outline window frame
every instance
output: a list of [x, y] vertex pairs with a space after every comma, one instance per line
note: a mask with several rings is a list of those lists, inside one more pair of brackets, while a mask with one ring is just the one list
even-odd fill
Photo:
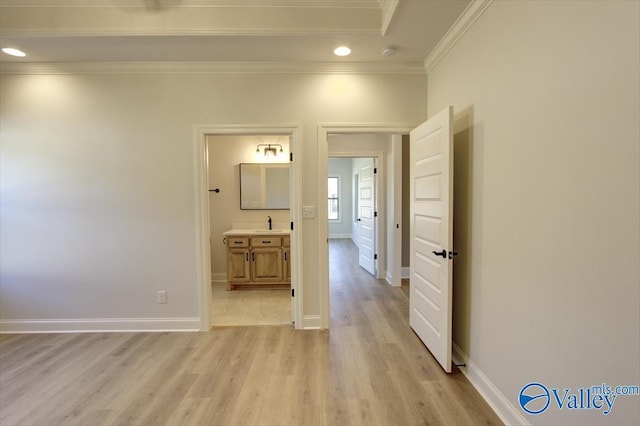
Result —
[[328, 205], [328, 220], [333, 223], [339, 223], [342, 221], [341, 200], [341, 176], [337, 175], [329, 175], [327, 178], [327, 187], [328, 189], [330, 179], [336, 179], [337, 197], [330, 197], [329, 191], [327, 191], [327, 199], [328, 201], [332, 200], [336, 200], [337, 214], [337, 218], [331, 218], [331, 213]]

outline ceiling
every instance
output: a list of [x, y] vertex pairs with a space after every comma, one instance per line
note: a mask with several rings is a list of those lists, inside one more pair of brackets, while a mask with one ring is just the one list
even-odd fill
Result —
[[[247, 62], [320, 64], [324, 63], [421, 64], [469, 4], [471, 0], [0, 0], [0, 47], [14, 47], [25, 51], [28, 56], [22, 59], [0, 54], [0, 62], [70, 63], [85, 62], [215, 62], [228, 63]], [[333, 49], [339, 45], [348, 45], [353, 53], [344, 59], [333, 55]], [[395, 47], [397, 54], [390, 57], [381, 54], [381, 49], [388, 46]]]

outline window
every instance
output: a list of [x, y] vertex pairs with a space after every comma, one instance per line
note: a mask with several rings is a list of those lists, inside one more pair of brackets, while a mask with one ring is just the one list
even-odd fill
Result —
[[339, 177], [328, 177], [328, 220], [339, 220]]

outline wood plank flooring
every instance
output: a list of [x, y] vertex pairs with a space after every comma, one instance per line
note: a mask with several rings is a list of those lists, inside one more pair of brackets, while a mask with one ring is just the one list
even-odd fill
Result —
[[204, 333], [121, 333], [0, 335], [0, 425], [412, 425], [461, 425], [502, 424], [461, 373], [445, 374], [408, 326], [408, 300], [403, 291], [376, 280], [353, 264], [354, 247], [350, 241], [331, 241], [331, 331], [296, 331], [289, 326], [223, 327]]

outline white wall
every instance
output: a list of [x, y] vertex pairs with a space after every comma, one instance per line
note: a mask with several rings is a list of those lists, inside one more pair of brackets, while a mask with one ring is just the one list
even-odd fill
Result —
[[[640, 2], [529, 1], [525, 2], [494, 2], [428, 76], [428, 107], [430, 117], [449, 104], [455, 107], [455, 245], [460, 254], [454, 269], [454, 341], [470, 358], [475, 371], [483, 374], [519, 413], [518, 391], [531, 380], [562, 389], [601, 384], [640, 384], [640, 156], [639, 99]], [[640, 397], [619, 396], [610, 415], [591, 410], [562, 410], [552, 407], [538, 416], [522, 415], [533, 424], [640, 424]]]
[[328, 161], [328, 173], [329, 177], [338, 177], [340, 185], [339, 191], [339, 220], [329, 220], [329, 238], [351, 238], [353, 221], [353, 187], [352, 162], [352, 158], [330, 158]]
[[211, 263], [212, 280], [226, 281], [226, 247], [223, 241], [222, 233], [231, 229], [234, 223], [249, 223], [251, 229], [267, 228], [267, 216], [271, 216], [275, 228], [289, 227], [290, 217], [290, 210], [241, 210], [240, 205], [240, 186], [239, 163], [253, 163], [264, 162], [261, 157], [256, 158], [256, 144], [269, 143], [282, 145], [283, 151], [278, 161], [289, 162], [289, 136], [247, 135], [243, 136], [227, 135], [210, 135], [206, 137], [208, 149], [209, 179], [209, 189], [220, 188], [220, 193], [209, 192]]
[[[48, 74], [0, 74], [0, 330], [15, 330], [195, 328], [199, 327], [198, 288], [196, 273], [194, 126], [209, 124], [302, 124], [302, 151], [294, 154], [302, 169], [302, 204], [315, 205], [318, 199], [317, 164], [317, 122], [421, 122], [426, 116], [426, 78], [419, 74], [325, 74], [177, 73], [117, 71], [103, 74], [94, 67], [75, 70], [69, 65]], [[297, 230], [303, 233], [304, 314], [312, 319], [320, 314], [318, 280], [318, 219], [306, 219]], [[156, 290], [168, 291], [168, 304], [156, 304]]]

